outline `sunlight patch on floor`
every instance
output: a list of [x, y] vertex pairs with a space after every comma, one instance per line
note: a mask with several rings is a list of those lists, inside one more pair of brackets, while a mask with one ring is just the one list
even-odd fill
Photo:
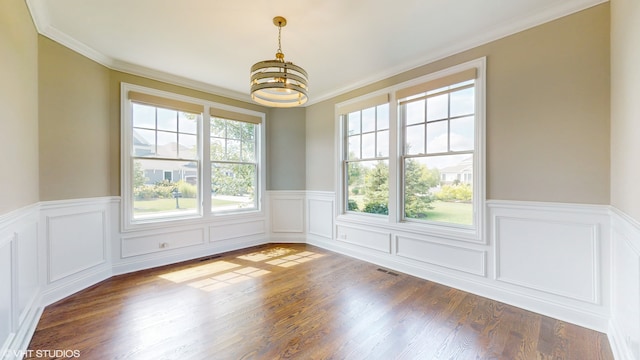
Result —
[[260, 262], [266, 260], [286, 255], [296, 251], [296, 250], [288, 248], [277, 247], [275, 248], [257, 252], [237, 257], [240, 259], [256, 262]]
[[318, 254], [308, 251], [304, 251], [306, 252], [301, 252], [297, 254], [287, 256], [269, 261], [265, 262], [268, 264], [287, 268], [293, 266], [324, 256], [323, 254]]
[[242, 266], [237, 264], [225, 261], [217, 261], [215, 262], [176, 271], [161, 275], [159, 277], [176, 283], [180, 283], [203, 277], [230, 270]]
[[223, 273], [215, 276], [189, 283], [188, 286], [200, 289], [208, 292], [234, 284], [242, 282], [268, 274], [270, 271], [253, 267], [245, 267], [243, 268]]
[[159, 277], [176, 283], [186, 283], [187, 286], [209, 292], [234, 284], [239, 283], [260, 277], [272, 272], [266, 269], [269, 265], [287, 268], [294, 266], [325, 256], [311, 251], [301, 251], [289, 248], [281, 247], [274, 248], [255, 252], [237, 257], [236, 259], [250, 261], [256, 266], [243, 266], [233, 262], [220, 260], [180, 270], [173, 271], [165, 274], [159, 275]]

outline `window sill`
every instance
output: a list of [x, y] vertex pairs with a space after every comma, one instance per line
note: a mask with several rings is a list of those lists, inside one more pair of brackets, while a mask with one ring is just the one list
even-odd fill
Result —
[[396, 233], [410, 233], [423, 236], [432, 236], [470, 243], [483, 244], [487, 244], [479, 227], [472, 228], [456, 226], [455, 224], [437, 224], [414, 221], [393, 221], [390, 217], [382, 216], [349, 213], [339, 215], [336, 219], [337, 225], [344, 224], [361, 225], [373, 227], [377, 229], [382, 229]]

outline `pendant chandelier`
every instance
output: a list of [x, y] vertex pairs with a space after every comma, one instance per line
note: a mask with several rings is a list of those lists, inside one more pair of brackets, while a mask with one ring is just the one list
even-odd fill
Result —
[[254, 101], [260, 104], [272, 107], [293, 107], [305, 104], [308, 99], [308, 76], [306, 72], [302, 67], [295, 65], [291, 62], [285, 62], [284, 58], [284, 54], [281, 49], [281, 31], [287, 22], [285, 18], [278, 16], [273, 18], [273, 22], [278, 28], [278, 48], [275, 55], [276, 59], [272, 60], [261, 61], [255, 64], [251, 68], [251, 96]]

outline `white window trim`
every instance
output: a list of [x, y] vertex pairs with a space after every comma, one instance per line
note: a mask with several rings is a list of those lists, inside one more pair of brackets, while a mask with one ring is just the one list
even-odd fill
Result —
[[[336, 144], [334, 153], [336, 168], [336, 177], [335, 182], [336, 196], [335, 209], [338, 222], [377, 226], [386, 228], [390, 230], [444, 237], [462, 241], [485, 244], [487, 237], [485, 233], [486, 203], [486, 57], [477, 59], [417, 78], [336, 104], [334, 108], [335, 130], [335, 140]], [[402, 144], [399, 134], [402, 134], [395, 91], [454, 74], [474, 67], [478, 70], [475, 82], [476, 95], [475, 112], [475, 129], [474, 140], [477, 145], [474, 151], [473, 185], [474, 201], [473, 206], [474, 226], [470, 226], [422, 221], [404, 221], [400, 211], [402, 190], [398, 185], [403, 183], [399, 169], [401, 164]], [[337, 109], [383, 94], [388, 94], [390, 107], [389, 114], [389, 186], [389, 216], [353, 213], [345, 211], [346, 189], [343, 181], [345, 174], [342, 157], [344, 153], [344, 129], [341, 123], [341, 114]]]
[[[232, 221], [253, 218], [263, 218], [265, 214], [266, 175], [265, 126], [265, 113], [191, 97], [174, 93], [122, 82], [120, 86], [121, 112], [120, 146], [121, 192], [121, 232], [176, 226], [216, 222], [218, 220]], [[204, 107], [202, 119], [198, 125], [199, 171], [199, 193], [200, 207], [196, 213], [178, 217], [162, 218], [156, 218], [143, 221], [133, 221], [132, 169], [130, 165], [130, 151], [132, 147], [132, 121], [128, 95], [129, 90], [200, 105]], [[248, 210], [211, 212], [211, 197], [203, 195], [211, 193], [211, 184], [210, 180], [211, 166], [209, 149], [206, 145], [210, 136], [210, 126], [208, 126], [210, 119], [210, 107], [255, 116], [262, 119], [259, 129], [257, 149], [258, 153], [258, 182], [256, 186], [257, 209]]]

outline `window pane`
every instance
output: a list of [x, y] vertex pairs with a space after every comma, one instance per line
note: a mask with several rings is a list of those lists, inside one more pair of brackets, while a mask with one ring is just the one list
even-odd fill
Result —
[[440, 122], [428, 123], [427, 126], [427, 153], [439, 153], [448, 151], [448, 121], [438, 121]]
[[451, 151], [459, 151], [474, 150], [474, 117], [465, 117], [463, 118], [454, 119], [450, 121], [450, 145]]
[[179, 158], [196, 159], [197, 157], [197, 136], [195, 135], [183, 134], [179, 134]]
[[225, 159], [230, 161], [234, 161], [241, 160], [241, 141], [237, 140], [227, 140], [227, 146]]
[[414, 124], [421, 123], [425, 121], [425, 108], [424, 110], [425, 103], [424, 99], [419, 101], [412, 102], [405, 105], [406, 117], [406, 124], [409, 125]]
[[380, 130], [384, 130], [389, 128], [389, 104], [385, 104], [377, 106], [377, 129]]
[[166, 109], [161, 108], [157, 108], [157, 114], [158, 130], [164, 130], [168, 131], [177, 132], [177, 111]]
[[225, 160], [225, 141], [224, 139], [216, 138], [211, 138], [211, 142], [210, 144], [211, 150], [210, 157], [211, 155], [211, 160]]
[[377, 157], [388, 157], [389, 153], [389, 132], [390, 131], [387, 130], [383, 131], [379, 131], [377, 134]]
[[384, 160], [377, 160], [375, 161], [349, 162], [347, 165], [347, 185], [348, 189], [347, 200], [347, 211], [351, 211], [367, 213], [388, 215], [388, 196], [389, 192], [388, 181], [388, 161]]
[[151, 129], [155, 129], [155, 107], [134, 103], [132, 103], [132, 107], [133, 127], [147, 128]]
[[406, 144], [405, 148], [406, 154], [412, 155], [419, 154], [423, 154], [425, 147], [425, 141], [424, 124], [420, 124], [422, 125], [417, 125], [406, 127], [406, 138], [405, 142]]
[[348, 134], [351, 135], [357, 134], [361, 132], [360, 123], [360, 113], [358, 110], [357, 112], [353, 112], [349, 114], [348, 115]]
[[[197, 162], [145, 159], [135, 159], [134, 163], [133, 180], [133, 216], [134, 220], [140, 220], [164, 217], [173, 217], [198, 213], [198, 167]], [[172, 179], [165, 181], [165, 176]]]
[[450, 94], [451, 98], [451, 117], [473, 114], [475, 110], [474, 101], [475, 96], [474, 91], [474, 87], [470, 88], [453, 92]]
[[444, 119], [448, 117], [448, 94], [444, 94], [438, 96], [432, 97], [427, 99], [427, 121], [431, 121], [435, 120]]
[[354, 136], [350, 136], [348, 139], [348, 158], [351, 159], [359, 159], [361, 158], [360, 153], [360, 137], [361, 136], [358, 135]]
[[157, 134], [157, 152], [158, 156], [165, 157], [177, 158], [177, 133], [158, 131]]
[[197, 134], [197, 121], [200, 117], [199, 115], [181, 112], [179, 114], [179, 132], [184, 133]]
[[255, 129], [257, 125], [249, 123], [241, 123], [242, 131], [242, 140], [245, 141], [253, 141], [255, 138]]
[[253, 164], [230, 164], [212, 163], [211, 178], [211, 186], [212, 192], [211, 196], [213, 212], [224, 211], [257, 209], [257, 203], [255, 194], [257, 178], [256, 166]]
[[363, 134], [362, 137], [362, 157], [363, 159], [370, 158], [374, 158], [376, 153], [375, 150], [376, 134], [374, 133], [369, 133], [367, 134]]
[[375, 107], [371, 108], [369, 108], [362, 111], [362, 132], [370, 132], [375, 131], [376, 122], [376, 118]]
[[242, 125], [243, 123], [237, 121], [227, 120], [226, 119], [227, 126], [226, 131], [226, 137], [229, 139], [235, 139], [239, 140], [242, 139], [243, 128]]
[[149, 130], [139, 129], [133, 128], [133, 156], [151, 156], [155, 155], [155, 136], [156, 132], [153, 130]]
[[473, 173], [473, 155], [445, 155], [441, 156], [405, 159], [404, 168], [404, 201], [405, 217], [409, 219], [420, 219], [441, 222], [469, 225], [473, 225], [472, 185]]
[[242, 161], [250, 162], [254, 162], [256, 160], [255, 151], [255, 143], [251, 141], [245, 141], [243, 142], [242, 143]]
[[226, 127], [226, 123], [225, 120], [218, 118], [211, 118], [211, 124], [210, 128], [211, 136], [216, 137], [225, 137], [226, 131], [225, 132]]

